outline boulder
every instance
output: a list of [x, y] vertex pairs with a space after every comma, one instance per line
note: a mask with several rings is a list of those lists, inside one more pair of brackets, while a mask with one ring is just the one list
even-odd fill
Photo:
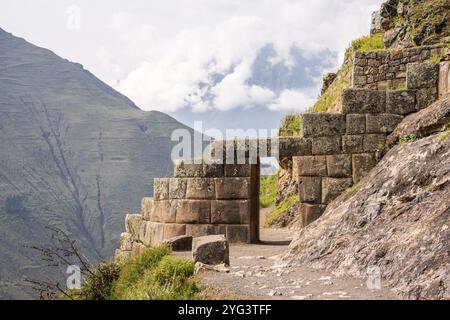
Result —
[[224, 235], [211, 235], [195, 238], [193, 240], [192, 250], [193, 258], [195, 263], [200, 262], [207, 265], [217, 265], [222, 264], [229, 265], [229, 245], [227, 240]]
[[183, 236], [179, 236], [164, 240], [163, 244], [167, 245], [171, 250], [176, 252], [183, 251], [191, 251], [192, 247], [193, 237], [191, 236], [181, 235]]

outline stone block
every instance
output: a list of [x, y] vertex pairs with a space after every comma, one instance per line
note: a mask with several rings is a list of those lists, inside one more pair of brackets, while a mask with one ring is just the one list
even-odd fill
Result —
[[226, 237], [230, 243], [249, 243], [250, 241], [249, 235], [250, 235], [249, 229], [249, 225], [227, 225], [226, 228]]
[[168, 201], [170, 200], [163, 200], [161, 201], [155, 201], [154, 200], [152, 213], [150, 215], [150, 221], [156, 222], [167, 223], [174, 223], [176, 219], [176, 200]]
[[132, 245], [133, 239], [131, 234], [126, 232], [125, 233], [121, 233], [120, 238], [119, 249], [123, 251], [131, 251], [132, 249]]
[[249, 195], [250, 185], [250, 178], [215, 178], [215, 183], [216, 199], [223, 200], [232, 199], [230, 200], [243, 199], [248, 199]]
[[384, 91], [373, 90], [363, 89], [344, 89], [342, 96], [342, 107], [343, 113], [348, 114], [361, 113], [359, 114], [368, 113], [381, 113], [385, 112], [386, 108], [386, 95]]
[[298, 180], [298, 186], [300, 202], [305, 203], [312, 203], [321, 204], [321, 183], [322, 177], [316, 177], [300, 176]]
[[167, 239], [166, 239], [162, 242], [167, 246], [174, 252], [191, 251], [192, 249], [193, 237], [191, 236], [182, 235], [180, 236], [179, 236]]
[[141, 229], [139, 240], [147, 247], [156, 246], [161, 244], [164, 239], [164, 228], [165, 224], [161, 223], [153, 222], [145, 222]]
[[125, 228], [127, 233], [130, 233], [133, 237], [133, 239], [137, 239], [139, 234], [140, 227], [143, 222], [142, 216], [139, 214], [127, 214], [125, 217]]
[[194, 263], [200, 262], [207, 265], [217, 265], [222, 264], [229, 265], [230, 262], [229, 257], [229, 245], [227, 239], [222, 235], [216, 235], [214, 236], [206, 236], [195, 238], [193, 239], [192, 250], [193, 257]]
[[225, 177], [250, 177], [251, 173], [251, 165], [245, 164], [246, 165], [226, 164], [225, 167]]
[[346, 190], [352, 186], [352, 178], [336, 178], [324, 177], [322, 183], [322, 203], [327, 204], [334, 200]]
[[199, 224], [187, 224], [186, 227], [186, 234], [195, 238], [195, 237], [199, 237], [209, 235], [216, 235], [221, 234], [225, 235], [226, 233], [226, 229], [224, 225]]
[[143, 251], [147, 249], [147, 248], [144, 244], [136, 242], [133, 242], [133, 245], [131, 253], [129, 256], [136, 256], [140, 255]]
[[450, 94], [450, 61], [445, 61], [440, 63], [439, 70], [439, 81], [438, 88], [439, 98], [443, 98], [445, 95]]
[[433, 87], [429, 88], [426, 88], [417, 90], [416, 93], [416, 111], [426, 108], [436, 101], [438, 98], [438, 92], [437, 88]]
[[375, 167], [376, 163], [376, 161], [375, 157], [373, 153], [364, 153], [362, 154], [355, 154], [352, 156], [353, 178], [353, 183], [359, 183], [359, 182], [363, 177], [369, 173], [371, 169]]
[[335, 136], [329, 137], [322, 137], [314, 138], [312, 141], [312, 154], [315, 155], [325, 155], [341, 153], [342, 148], [341, 143], [341, 138], [340, 134]]
[[186, 197], [187, 183], [187, 179], [185, 178], [171, 178], [169, 181], [169, 199], [183, 199]]
[[127, 259], [132, 256], [132, 251], [125, 251], [118, 249], [115, 250], [115, 255], [114, 259], [117, 261], [122, 261]]
[[352, 173], [352, 168], [351, 155], [347, 154], [342, 154], [338, 155], [331, 155], [327, 156], [327, 170], [328, 176], [333, 177], [341, 177], [339, 178], [347, 177], [351, 177]]
[[143, 197], [141, 201], [141, 215], [144, 220], [150, 220], [151, 214], [153, 210], [153, 198], [149, 197]]
[[154, 199], [158, 201], [161, 200], [168, 200], [169, 198], [169, 179], [165, 178], [155, 178], [154, 181]]
[[240, 224], [249, 223], [250, 214], [249, 209], [249, 205], [247, 200], [216, 200], [211, 202], [211, 224]]
[[387, 93], [386, 112], [393, 114], [406, 115], [416, 111], [416, 92], [413, 90], [397, 90], [395, 91], [388, 91]]
[[184, 224], [166, 223], [168, 224], [164, 224], [164, 239], [168, 239], [173, 238], [178, 236], [182, 236], [186, 234], [186, 225]]
[[303, 138], [283, 138], [283, 137], [279, 139], [279, 160], [287, 157], [307, 155], [311, 155], [311, 139]]
[[345, 129], [346, 125], [345, 115], [338, 113], [301, 113], [302, 131], [302, 135], [304, 138], [315, 137], [321, 137], [328, 136], [341, 135], [345, 133]]
[[210, 164], [204, 164], [203, 167], [203, 176], [206, 177], [223, 177], [225, 173], [224, 164], [212, 163]]
[[418, 89], [432, 87], [437, 87], [438, 83], [439, 75], [439, 65], [432, 63], [425, 62], [423, 63], [412, 63], [407, 66], [407, 89]]
[[364, 152], [374, 152], [380, 149], [384, 144], [386, 140], [386, 134], [365, 134], [363, 140], [363, 146]]
[[326, 205], [318, 205], [302, 203], [301, 205], [300, 203], [300, 210], [299, 210], [303, 227], [307, 226], [321, 217], [326, 208]]
[[326, 156], [302, 156], [300, 157], [295, 157], [293, 161], [298, 161], [298, 170], [300, 176], [327, 176]]
[[366, 129], [366, 119], [364, 114], [348, 114], [346, 117], [346, 133], [351, 135], [356, 134], [364, 134]]
[[175, 165], [174, 168], [174, 177], [178, 178], [197, 177], [202, 177], [204, 176], [203, 169], [203, 164], [199, 164], [189, 163], [185, 161], [181, 161], [181, 162]]
[[187, 181], [186, 195], [186, 199], [202, 199], [206, 200], [210, 199], [214, 199], [215, 195], [215, 185], [214, 178], [188, 178]]
[[366, 129], [367, 133], [391, 133], [403, 119], [403, 116], [400, 115], [387, 113], [388, 114], [375, 114], [377, 115], [369, 114], [366, 115]]
[[349, 154], [355, 153], [359, 153], [363, 152], [364, 148], [363, 143], [363, 135], [346, 135], [342, 137], [342, 144], [343, 152]]
[[188, 223], [191, 224], [195, 224], [210, 223], [210, 219], [211, 201], [207, 200], [178, 200], [176, 212], [176, 222], [180, 224]]

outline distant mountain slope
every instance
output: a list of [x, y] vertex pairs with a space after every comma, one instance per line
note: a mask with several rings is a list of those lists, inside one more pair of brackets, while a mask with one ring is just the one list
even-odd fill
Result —
[[152, 194], [152, 177], [168, 175], [171, 171], [170, 151], [172, 144], [169, 137], [175, 128], [188, 128], [161, 112], [143, 112], [131, 101], [98, 79], [79, 64], [69, 62], [48, 50], [37, 47], [0, 29], [0, 298], [32, 297], [21, 288], [23, 277], [34, 277], [51, 276], [39, 264], [34, 253], [22, 246], [26, 244], [44, 244], [48, 241], [49, 233], [45, 226], [56, 226], [69, 232], [72, 238], [77, 240], [87, 255], [94, 260], [111, 257], [119, 239], [125, 211], [132, 209], [137, 210], [141, 197]]

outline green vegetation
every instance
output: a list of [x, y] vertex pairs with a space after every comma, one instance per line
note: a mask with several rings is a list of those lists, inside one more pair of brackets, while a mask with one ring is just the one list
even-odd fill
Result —
[[268, 176], [261, 179], [260, 190], [260, 207], [263, 208], [267, 208], [275, 205], [277, 189], [278, 175], [270, 175], [272, 176]]
[[265, 217], [264, 226], [265, 227], [271, 227], [279, 216], [290, 209], [294, 206], [298, 204], [299, 204], [299, 199], [298, 194], [293, 194], [279, 204], [276, 207], [272, 212]]
[[416, 141], [419, 138], [414, 134], [410, 134], [412, 135], [408, 135], [400, 137], [398, 143], [399, 145], [408, 143]]
[[200, 290], [196, 282], [193, 277], [194, 273], [194, 264], [192, 261], [172, 256], [170, 256], [170, 249], [165, 246], [154, 247], [147, 249], [138, 256], [129, 258], [119, 263], [115, 262], [102, 263], [89, 273], [80, 290], [70, 290], [65, 298], [69, 297], [81, 300], [190, 300], [197, 299]]
[[279, 136], [300, 136], [301, 132], [301, 128], [302, 126], [300, 118], [298, 115], [288, 115], [283, 118], [283, 120], [279, 130]]
[[384, 34], [380, 33], [372, 35], [364, 36], [358, 39], [352, 41], [351, 46], [353, 50], [358, 51], [370, 51], [386, 49], [383, 40], [383, 35]]

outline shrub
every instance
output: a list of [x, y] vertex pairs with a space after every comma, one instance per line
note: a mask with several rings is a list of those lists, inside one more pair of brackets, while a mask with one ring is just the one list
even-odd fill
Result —
[[366, 36], [364, 36], [358, 39], [352, 41], [351, 45], [353, 50], [358, 51], [367, 51], [380, 50], [385, 49], [385, 46], [383, 40], [383, 36], [382, 32], [377, 34]]
[[113, 287], [114, 282], [118, 279], [120, 271], [120, 266], [115, 262], [100, 263], [95, 269], [91, 271], [92, 273], [88, 275], [80, 291], [80, 298], [84, 300], [107, 300], [111, 299], [111, 295]]
[[268, 176], [261, 179], [260, 192], [260, 207], [263, 208], [267, 208], [275, 205], [276, 196], [277, 190], [278, 175], [271, 175], [273, 176]]

